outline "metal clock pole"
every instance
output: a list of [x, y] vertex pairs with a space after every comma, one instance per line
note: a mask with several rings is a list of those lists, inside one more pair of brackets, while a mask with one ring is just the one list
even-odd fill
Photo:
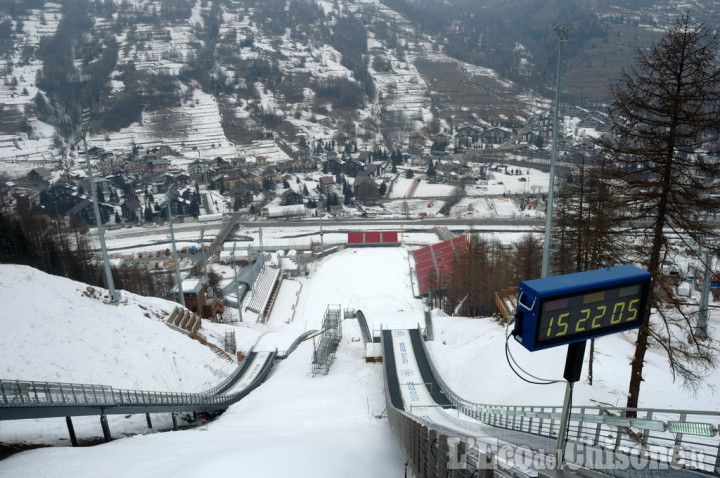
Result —
[[564, 462], [564, 458], [565, 444], [571, 409], [572, 396], [574, 385], [580, 378], [586, 344], [586, 341], [572, 343], [568, 345], [565, 367], [563, 376], [567, 381], [566, 389], [560, 426], [557, 441], [556, 448], [557, 468], [560, 469]]

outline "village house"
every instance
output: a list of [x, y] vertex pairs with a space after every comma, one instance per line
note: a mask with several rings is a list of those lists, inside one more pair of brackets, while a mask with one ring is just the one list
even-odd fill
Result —
[[121, 204], [121, 210], [123, 218], [127, 221], [132, 221], [137, 219], [142, 216], [142, 206], [140, 202], [136, 193], [131, 191], [125, 198], [125, 199]]
[[41, 167], [35, 168], [31, 170], [28, 174], [28, 178], [36, 184], [40, 182], [46, 182], [50, 180], [52, 176], [50, 171], [46, 168]]
[[332, 190], [335, 183], [335, 178], [331, 176], [324, 176], [318, 179], [318, 187], [321, 193], [325, 194], [329, 194]]
[[[96, 218], [93, 203], [90, 199], [83, 199], [74, 206], [74, 207], [67, 211], [66, 216], [74, 216], [84, 221], [90, 225], [94, 225], [96, 222]], [[99, 208], [103, 223], [107, 222], [112, 217], [114, 217], [114, 209], [110, 204], [100, 203]]]
[[[93, 182], [97, 192], [105, 194], [105, 193], [109, 192], [109, 188], [110, 184], [108, 180], [104, 177], [95, 175], [97, 176], [93, 176]], [[91, 190], [90, 186], [89, 181], [86, 180], [83, 186], [86, 191], [91, 195]]]
[[229, 191], [228, 196], [230, 197], [231, 205], [235, 211], [236, 210], [248, 207], [252, 204], [254, 196], [253, 195], [253, 191], [248, 187], [244, 185], [240, 185], [235, 187]]
[[488, 129], [482, 133], [482, 140], [487, 143], [494, 144], [499, 144], [509, 139], [512, 135], [512, 131], [505, 127], [495, 126]]
[[371, 178], [364, 178], [358, 183], [356, 180], [355, 189], [355, 197], [357, 201], [367, 205], [373, 205], [377, 204], [380, 198], [380, 193], [378, 185]]
[[452, 136], [446, 132], [440, 132], [434, 136], [434, 141], [438, 146], [443, 147], [447, 146], [450, 142], [452, 140]]
[[157, 174], [162, 173], [170, 169], [171, 163], [168, 159], [164, 158], [160, 158], [158, 159], [151, 159], [147, 161], [147, 168], [151, 174]]
[[409, 146], [419, 146], [420, 148], [424, 148], [427, 142], [427, 138], [423, 134], [419, 132], [414, 132], [409, 135], [408, 142]]
[[247, 186], [247, 181], [243, 177], [236, 173], [232, 173], [228, 174], [225, 174], [221, 177], [222, 187], [225, 191], [230, 191], [236, 188], [243, 186]]
[[323, 167], [322, 169], [323, 173], [336, 175], [339, 174], [346, 174], [346, 161], [335, 155], [335, 156], [328, 159], [322, 162]]
[[302, 194], [292, 190], [293, 189], [288, 189], [283, 192], [281, 200], [281, 204], [285, 206], [303, 204], [304, 202]]

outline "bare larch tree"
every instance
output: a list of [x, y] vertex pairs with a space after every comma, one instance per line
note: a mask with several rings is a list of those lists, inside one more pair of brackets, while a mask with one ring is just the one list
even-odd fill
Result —
[[678, 238], [687, 247], [708, 247], [717, 251], [718, 238], [717, 225], [710, 219], [720, 206], [716, 182], [720, 168], [717, 155], [720, 123], [720, 70], [718, 62], [718, 36], [703, 23], [693, 19], [687, 13], [680, 16], [657, 42], [638, 54], [636, 66], [622, 72], [618, 84], [611, 88], [612, 101], [609, 110], [611, 125], [610, 134], [600, 142], [607, 161], [608, 181], [615, 189], [616, 208], [624, 213], [625, 234], [635, 239], [633, 250], [628, 250], [628, 259], [641, 262], [652, 275], [654, 286], [646, 313], [652, 318], [638, 332], [631, 368], [627, 408], [637, 408], [646, 352], [649, 345], [661, 347], [667, 357], [674, 376], [691, 388], [698, 387], [708, 368], [713, 367], [717, 349], [713, 340], [699, 341], [692, 338], [693, 311], [675, 298], [669, 277], [663, 273], [663, 261], [669, 261], [673, 254], [671, 240]]

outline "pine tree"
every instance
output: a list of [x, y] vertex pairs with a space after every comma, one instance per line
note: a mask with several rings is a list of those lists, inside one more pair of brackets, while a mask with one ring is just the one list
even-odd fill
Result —
[[426, 174], [428, 178], [435, 178], [436, 176], [436, 169], [434, 164], [432, 160], [430, 160]]

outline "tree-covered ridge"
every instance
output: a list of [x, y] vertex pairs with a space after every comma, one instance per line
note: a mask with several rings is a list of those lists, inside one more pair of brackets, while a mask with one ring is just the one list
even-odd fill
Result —
[[444, 43], [445, 52], [463, 61], [492, 68], [502, 75], [517, 81], [531, 83], [552, 73], [557, 60], [557, 38], [553, 32], [553, 26], [562, 25], [571, 33], [572, 40], [566, 47], [566, 56], [571, 59], [588, 41], [605, 38], [608, 29], [592, 10], [587, 2], [555, 0], [524, 0], [509, 2], [490, 0], [483, 2], [461, 0], [450, 5], [431, 0], [383, 0], [386, 5], [402, 13], [429, 33], [438, 37], [440, 43]]

